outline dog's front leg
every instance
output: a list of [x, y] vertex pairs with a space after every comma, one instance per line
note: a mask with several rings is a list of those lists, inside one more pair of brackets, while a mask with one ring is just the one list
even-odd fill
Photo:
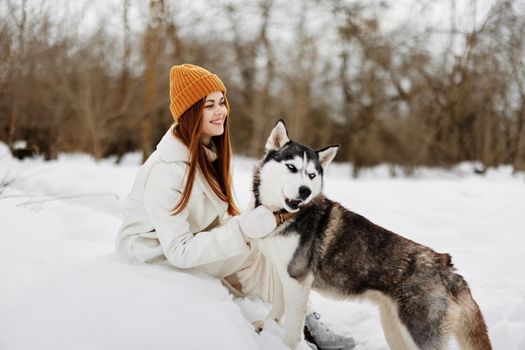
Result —
[[281, 319], [284, 313], [284, 303], [283, 298], [276, 298], [276, 299], [269, 314], [268, 313], [267, 319], [269, 319], [273, 320], [278, 323]]
[[307, 304], [313, 278], [314, 277], [310, 274], [300, 281], [297, 280], [288, 276], [281, 276], [283, 284], [285, 311], [285, 334], [284, 341], [291, 349], [295, 349], [302, 338]]

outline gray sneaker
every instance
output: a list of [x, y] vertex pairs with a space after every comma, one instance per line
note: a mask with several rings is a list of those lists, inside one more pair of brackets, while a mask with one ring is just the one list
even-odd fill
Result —
[[319, 350], [347, 350], [354, 349], [356, 345], [353, 338], [340, 335], [335, 333], [320, 321], [320, 316], [317, 312], [306, 315], [305, 324], [305, 329], [304, 331], [306, 340], [315, 344]]

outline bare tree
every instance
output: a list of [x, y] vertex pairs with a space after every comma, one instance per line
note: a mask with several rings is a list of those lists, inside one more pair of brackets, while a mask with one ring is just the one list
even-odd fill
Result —
[[[41, 9], [35, 11], [28, 0], [0, 2], [0, 139], [10, 144], [23, 139], [38, 146], [48, 159], [55, 158], [58, 152], [77, 151], [89, 152], [99, 158], [140, 148], [145, 159], [151, 152], [154, 144], [169, 122], [167, 73], [171, 65], [191, 61], [218, 73], [228, 86], [228, 97], [231, 104], [234, 149], [253, 156], [259, 155], [266, 133], [278, 116], [285, 118], [295, 139], [314, 146], [334, 142], [343, 144], [338, 158], [353, 162], [355, 177], [363, 167], [384, 163], [403, 166], [408, 173], [416, 165], [452, 166], [462, 161], [480, 162], [479, 172], [501, 164], [512, 164], [517, 172], [525, 169], [525, 16], [518, 0], [497, 1], [486, 13], [478, 10], [478, 0], [469, 0], [466, 21], [459, 21], [460, 1], [449, 0], [450, 17], [443, 28], [431, 26], [415, 28], [408, 22], [386, 31], [383, 26], [384, 12], [392, 1], [375, 2], [338, 0], [290, 2], [283, 0], [262, 0], [249, 4], [230, 1], [207, 6], [214, 11], [203, 12], [191, 2], [184, 5], [170, 0], [153, 0], [143, 3], [122, 0], [119, 19], [122, 30], [118, 34], [104, 21], [95, 33], [79, 33], [76, 29], [86, 8], [75, 8], [63, 18], [57, 18], [56, 2], [44, 2]], [[144, 28], [132, 25], [130, 16], [135, 5], [148, 13]], [[230, 27], [218, 32], [210, 24], [211, 12]], [[413, 5], [423, 14], [434, 9], [433, 1], [425, 0]], [[287, 16], [280, 13], [283, 6]]]
[[[251, 130], [248, 145], [248, 154], [255, 155], [260, 151], [263, 145], [264, 131], [267, 124], [268, 117], [271, 112], [269, 109], [271, 98], [271, 87], [275, 77], [275, 61], [274, 50], [268, 34], [273, 4], [273, 0], [259, 0], [257, 4], [258, 10], [261, 20], [261, 24], [256, 37], [248, 39], [243, 39], [237, 13], [238, 9], [232, 4], [228, 4], [225, 8], [226, 13], [231, 25], [231, 30], [234, 36], [233, 45], [235, 56], [235, 61], [240, 72], [242, 84], [240, 91], [243, 104], [245, 105], [246, 115], [251, 124]], [[263, 72], [258, 71], [256, 60], [261, 57], [265, 63]]]
[[158, 105], [157, 98], [157, 94], [156, 63], [161, 51], [161, 42], [160, 33], [165, 23], [164, 0], [150, 0], [149, 7], [149, 17], [148, 24], [144, 38], [143, 53], [145, 64], [144, 76], [145, 86], [145, 108], [141, 122], [141, 148], [144, 161], [149, 156], [153, 149], [152, 130], [152, 121]]
[[[10, 145], [13, 143], [18, 122], [21, 113], [22, 105], [22, 100], [23, 86], [21, 81], [23, 74], [22, 70], [23, 68], [25, 52], [26, 50], [25, 35], [27, 27], [27, 0], [22, 0], [19, 9], [10, 0], [7, 0], [8, 12], [12, 14], [12, 18], [16, 25], [17, 35], [18, 33], [16, 45], [19, 59], [11, 61], [12, 67], [10, 80], [15, 82], [11, 88], [12, 107], [9, 120], [7, 135], [7, 144]], [[20, 14], [16, 14], [19, 10]]]

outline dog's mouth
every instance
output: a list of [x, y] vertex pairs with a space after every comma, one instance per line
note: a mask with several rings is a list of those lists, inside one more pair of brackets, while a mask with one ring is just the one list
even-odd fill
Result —
[[299, 208], [303, 203], [303, 200], [291, 199], [286, 198], [285, 201], [286, 206], [289, 208], [286, 208], [291, 210], [288, 210], [293, 212], [298, 210]]

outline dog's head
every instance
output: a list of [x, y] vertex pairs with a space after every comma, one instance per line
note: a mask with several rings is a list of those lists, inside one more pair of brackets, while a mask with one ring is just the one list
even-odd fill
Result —
[[336, 155], [339, 145], [334, 145], [318, 150], [314, 150], [306, 146], [290, 140], [284, 121], [279, 120], [272, 130], [265, 146], [265, 155], [256, 168], [254, 176], [253, 188], [256, 206], [261, 204], [274, 211], [284, 209], [289, 212], [297, 212], [301, 206], [306, 204], [322, 192], [323, 182], [323, 172]]

